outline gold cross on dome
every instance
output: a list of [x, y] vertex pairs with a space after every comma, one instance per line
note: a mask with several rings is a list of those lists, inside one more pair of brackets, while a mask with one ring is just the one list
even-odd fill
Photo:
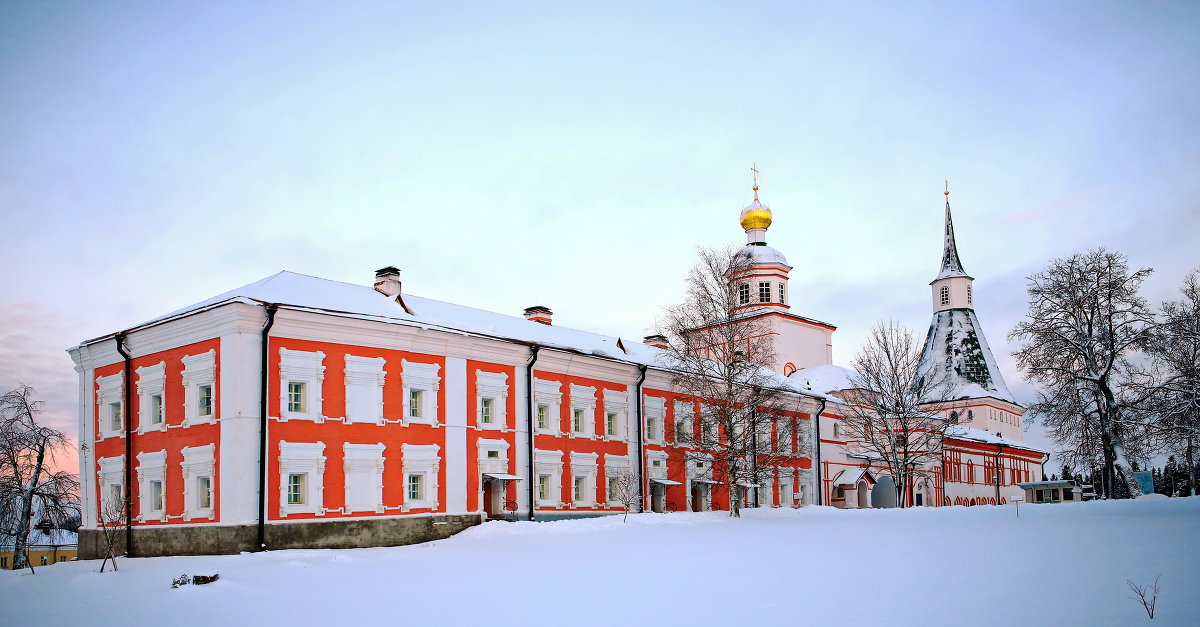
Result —
[[757, 176], [759, 172], [756, 167], [756, 163], [752, 163], [751, 171], [752, 173], [753, 181], [754, 201], [759, 202], [758, 194]]

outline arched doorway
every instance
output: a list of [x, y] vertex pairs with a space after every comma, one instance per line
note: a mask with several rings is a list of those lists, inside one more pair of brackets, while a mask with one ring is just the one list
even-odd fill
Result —
[[898, 506], [895, 488], [895, 484], [891, 476], [886, 474], [880, 477], [871, 491], [871, 506], [877, 508], [893, 508]]

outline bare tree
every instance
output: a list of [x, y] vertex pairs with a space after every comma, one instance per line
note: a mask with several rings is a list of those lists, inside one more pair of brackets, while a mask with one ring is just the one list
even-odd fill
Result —
[[957, 416], [942, 417], [935, 414], [947, 392], [946, 381], [940, 370], [921, 371], [921, 346], [917, 344], [911, 331], [898, 323], [880, 321], [872, 328], [868, 339], [852, 361], [854, 390], [847, 398], [850, 403], [843, 425], [851, 442], [847, 447], [848, 454], [862, 456], [885, 467], [894, 481], [898, 504], [903, 508], [914, 479], [927, 473], [930, 466], [941, 459], [945, 431], [957, 422]]
[[627, 520], [629, 512], [640, 503], [641, 493], [638, 477], [628, 468], [624, 468], [608, 477], [607, 496], [608, 500], [620, 503], [624, 509], [623, 522]]
[[789, 391], [789, 383], [768, 367], [775, 362], [774, 335], [765, 316], [743, 301], [738, 292], [752, 267], [752, 257], [741, 248], [732, 247], [721, 250], [699, 249], [699, 260], [687, 276], [684, 301], [666, 310], [660, 327], [673, 339], [671, 348], [664, 354], [662, 366], [672, 373], [673, 386], [686, 400], [702, 404], [699, 422], [675, 431], [676, 442], [690, 449], [685, 455], [688, 465], [711, 462], [713, 472], [730, 486], [730, 516], [740, 517], [740, 486], [753, 486], [764, 480], [765, 469], [783, 464], [792, 458], [791, 452], [779, 452], [770, 441], [771, 433], [784, 432], [776, 427], [790, 423], [789, 413], [798, 409], [798, 396]]
[[124, 499], [111, 498], [107, 500], [102, 499], [99, 514], [99, 528], [105, 549], [105, 558], [101, 565], [100, 572], [104, 572], [106, 566], [110, 560], [115, 571], [119, 570], [116, 559], [117, 547], [124, 535], [128, 521], [124, 504]]
[[22, 385], [0, 396], [0, 532], [14, 539], [14, 568], [23, 568], [28, 562], [27, 554], [28, 540], [35, 515], [53, 522], [56, 526], [79, 512], [79, 484], [76, 475], [52, 469], [56, 454], [66, 451], [70, 444], [63, 432], [37, 424], [37, 415], [42, 411], [43, 401], [35, 400], [33, 387]]
[[[1144, 399], [1133, 397], [1130, 356], [1146, 344], [1155, 325], [1154, 313], [1138, 293], [1141, 282], [1153, 271], [1145, 267], [1131, 273], [1124, 255], [1100, 249], [1053, 260], [1046, 269], [1027, 278], [1029, 299], [1027, 319], [1019, 322], [1008, 337], [1024, 344], [1014, 355], [1019, 366], [1026, 371], [1026, 378], [1043, 388], [1030, 412], [1042, 419], [1051, 436], [1062, 446], [1078, 440], [1080, 426], [1094, 420], [1103, 459], [1105, 497], [1116, 497], [1113, 487], [1118, 476], [1131, 495], [1139, 493], [1129, 462], [1127, 441], [1135, 426], [1128, 411]], [[1081, 411], [1078, 421], [1068, 413], [1072, 411]], [[1069, 398], [1070, 406], [1062, 405]]]
[[1159, 574], [1152, 584], [1148, 584], [1140, 586], [1136, 585], [1131, 580], [1126, 580], [1127, 585], [1135, 595], [1127, 598], [1140, 602], [1150, 619], [1154, 619], [1156, 610], [1157, 598], [1160, 592], [1160, 584], [1161, 574]]
[[1154, 387], [1145, 408], [1148, 417], [1147, 426], [1157, 445], [1175, 453], [1182, 453], [1189, 470], [1189, 495], [1196, 495], [1195, 449], [1200, 442], [1200, 267], [1187, 275], [1180, 290], [1183, 296], [1181, 300], [1163, 303], [1161, 323], [1152, 335], [1147, 348], [1155, 366]]

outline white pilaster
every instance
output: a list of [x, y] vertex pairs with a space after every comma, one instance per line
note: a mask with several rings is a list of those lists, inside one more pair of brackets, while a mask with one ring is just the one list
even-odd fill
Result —
[[446, 402], [445, 411], [445, 454], [444, 461], [446, 468], [447, 513], [459, 513], [467, 511], [467, 496], [466, 492], [467, 476], [467, 371], [466, 360], [458, 357], [447, 357], [444, 385]]
[[[213, 516], [223, 524], [249, 524], [258, 520], [258, 510], [261, 336], [261, 329], [251, 329], [238, 325], [238, 330], [220, 336], [219, 403], [219, 478], [218, 509]], [[262, 308], [255, 308], [260, 318], [256, 327], [264, 324]]]

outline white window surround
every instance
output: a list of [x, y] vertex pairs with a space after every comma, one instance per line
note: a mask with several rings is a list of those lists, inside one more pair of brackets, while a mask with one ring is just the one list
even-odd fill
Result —
[[[627, 429], [630, 401], [628, 392], [620, 392], [606, 389], [603, 393], [605, 409], [605, 421], [606, 429], [605, 438], [612, 440], [624, 440], [627, 436]], [[616, 413], [615, 433], [607, 433], [607, 417], [609, 413]]]
[[[509, 388], [507, 381], [509, 376], [505, 373], [498, 373], [476, 370], [476, 423], [478, 428], [499, 430], [507, 428], [506, 416], [507, 400]], [[485, 424], [482, 419], [483, 398], [493, 398], [491, 424]]]
[[[410, 362], [402, 359], [402, 373], [404, 408], [401, 420], [404, 425], [411, 423], [438, 425], [437, 410], [438, 412], [437, 395], [440, 388], [440, 365], [435, 363]], [[412, 417], [409, 412], [409, 404], [412, 390], [418, 390], [422, 392], [420, 396], [420, 417]]]
[[571, 452], [570, 456], [572, 483], [574, 487], [574, 479], [581, 478], [585, 480], [583, 498], [577, 501], [572, 493], [572, 507], [594, 507], [596, 503], [596, 480], [598, 468], [598, 453], [589, 453]]
[[[647, 474], [650, 479], [667, 479], [667, 473], [668, 453], [664, 451], [650, 450], [645, 453], [647, 460]], [[654, 465], [653, 461], [659, 461], [662, 463], [658, 466]]]
[[345, 494], [344, 509], [345, 513], [364, 512], [382, 513], [384, 509], [382, 492], [385, 460], [384, 455], [385, 445], [381, 443], [371, 444], [343, 443], [343, 463], [345, 475]]
[[539, 430], [541, 434], [558, 435], [561, 424], [562, 383], [555, 381], [534, 379], [534, 388], [535, 410], [537, 405], [546, 405], [549, 410], [549, 429]]
[[[164, 449], [156, 452], [142, 452], [137, 454], [138, 464], [136, 468], [139, 488], [139, 513], [136, 520], [143, 521], [153, 520], [166, 521], [165, 503], [167, 488], [165, 481], [166, 451]], [[162, 508], [153, 508], [151, 489], [151, 481], [158, 481], [162, 487]]]
[[537, 506], [542, 507], [549, 507], [560, 508], [564, 505], [561, 501], [561, 483], [563, 467], [562, 451], [552, 450], [535, 450], [535, 475], [546, 475], [550, 476], [549, 499], [538, 499]]
[[[215, 444], [209, 444], [204, 446], [190, 447], [183, 447], [182, 452], [183, 456], [182, 469], [184, 485], [184, 520], [189, 520], [193, 518], [214, 518], [215, 488], [216, 484], [214, 480], [215, 470]], [[197, 480], [206, 476], [210, 481], [209, 486], [210, 492], [209, 507], [200, 507], [198, 500]]]
[[[182, 377], [185, 394], [185, 415], [184, 426], [188, 425], [214, 422], [217, 412], [215, 388], [215, 348], [206, 352], [194, 355], [185, 355], [182, 359], [184, 366]], [[206, 385], [213, 387], [213, 403], [210, 415], [200, 416], [199, 397], [199, 388]]]
[[[439, 444], [422, 445], [402, 444], [402, 472], [404, 477], [405, 493], [405, 498], [401, 508], [405, 512], [419, 508], [438, 509], [439, 473], [440, 465]], [[423, 475], [424, 498], [419, 500], [409, 500], [407, 491], [408, 479], [412, 475]]]
[[[165, 361], [157, 364], [138, 368], [135, 371], [137, 375], [136, 388], [138, 396], [139, 415], [138, 420], [138, 433], [144, 433], [148, 431], [166, 429], [165, 416], [166, 399], [165, 394]], [[160, 397], [161, 402], [160, 406], [162, 413], [161, 422], [154, 423], [154, 414], [153, 399], [156, 395]]]
[[[284, 421], [297, 419], [314, 421], [319, 423], [324, 421], [322, 384], [326, 367], [322, 364], [326, 355], [320, 351], [302, 351], [280, 348], [279, 374], [280, 378], [279, 420]], [[303, 411], [297, 412], [289, 411], [289, 383], [304, 383]]]
[[[477, 442], [479, 472], [484, 473], [509, 474], [508, 450], [511, 444], [504, 440], [479, 438]], [[488, 451], [498, 451], [498, 457], [488, 458]]]
[[[324, 513], [323, 498], [323, 476], [326, 458], [324, 454], [325, 444], [321, 442], [303, 443], [279, 441], [280, 487], [280, 514], [285, 517], [291, 514], [307, 513], [320, 515]], [[288, 504], [288, 477], [292, 474], [306, 474], [307, 478], [304, 484], [303, 504]]]
[[679, 433], [682, 426], [687, 438], [684, 442], [687, 443], [690, 439], [694, 438], [695, 428], [695, 404], [688, 402], [678, 402], [674, 402], [675, 439], [676, 443], [680, 441]]
[[[646, 435], [646, 442], [659, 443], [665, 440], [666, 399], [649, 396], [645, 398], [645, 418], [647, 422], [644, 432]], [[651, 418], [657, 419], [657, 435], [653, 438], [649, 428], [649, 422]]]
[[384, 368], [386, 361], [383, 357], [366, 357], [351, 355], [345, 355], [346, 423], [373, 423], [381, 425], [385, 424], [383, 395], [386, 375]]
[[112, 486], [124, 486], [124, 455], [97, 459], [99, 484], [101, 497], [101, 511], [114, 507], [122, 507], [120, 503], [115, 504], [111, 503]]
[[612, 507], [623, 507], [619, 499], [609, 490], [610, 484], [612, 479], [619, 478], [622, 474], [630, 472], [632, 466], [630, 458], [627, 456], [604, 454], [605, 495], [608, 505]]
[[112, 403], [119, 403], [123, 405], [124, 390], [123, 373], [119, 372], [113, 375], [96, 378], [96, 395], [98, 407], [98, 421], [99, 439], [110, 437], [118, 437], [123, 435], [123, 430], [113, 430], [110, 409]]
[[[598, 438], [595, 423], [595, 411], [597, 403], [595, 387], [570, 384], [570, 403], [572, 412], [571, 421], [571, 429], [567, 437], [589, 437], [593, 439]], [[574, 414], [576, 410], [583, 410], [583, 432], [577, 432], [574, 428]]]

